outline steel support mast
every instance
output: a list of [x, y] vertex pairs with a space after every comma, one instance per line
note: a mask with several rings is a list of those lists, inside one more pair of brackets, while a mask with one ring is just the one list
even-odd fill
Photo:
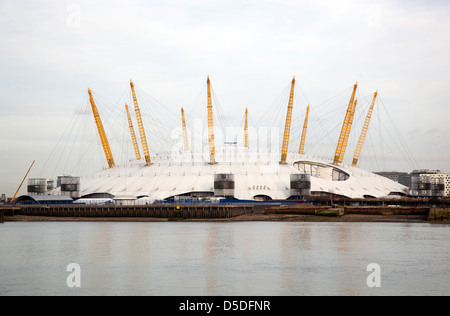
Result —
[[133, 99], [135, 110], [137, 122], [138, 122], [139, 132], [142, 144], [145, 161], [147, 165], [150, 165], [151, 163], [150, 155], [145, 132], [139, 107], [134, 87], [134, 83], [130, 80], [130, 84], [132, 92]]
[[182, 108], [181, 107], [182, 123], [183, 134], [184, 144], [184, 150], [185, 152], [189, 151], [189, 146], [188, 139], [187, 128], [186, 124], [185, 117], [184, 109]]
[[249, 148], [248, 130], [248, 108], [246, 108], [245, 115], [244, 133], [244, 146], [245, 148]]
[[354, 86], [350, 101], [347, 110], [346, 114], [337, 146], [334, 158], [333, 163], [334, 164], [342, 163], [345, 153], [347, 144], [345, 141], [346, 135], [350, 135], [351, 126], [350, 122], [352, 114], [353, 108], [354, 110], [354, 102], [357, 86], [357, 82]]
[[292, 81], [288, 106], [286, 118], [284, 134], [283, 141], [280, 164], [285, 164], [286, 162], [289, 143], [290, 133], [291, 123], [292, 119], [292, 115], [293, 103], [294, 96], [295, 76]]
[[210, 164], [215, 164], [215, 146], [214, 131], [213, 110], [212, 106], [211, 89], [209, 76], [208, 75], [207, 82], [207, 98], [208, 106], [207, 104], [208, 116], [208, 138], [209, 146]]
[[129, 105], [125, 104], [129, 126], [131, 136], [135, 153], [136, 159], [139, 160], [141, 159], [139, 148], [136, 137], [132, 122], [128, 106]]
[[114, 160], [105, 131], [96, 105], [92, 95], [92, 91], [88, 88], [89, 97], [94, 117], [97, 127], [102, 145], [107, 161], [109, 168], [111, 168], [115, 166]]
[[357, 146], [352, 163], [352, 166], [357, 166], [363, 146], [370, 122], [372, 115], [374, 106], [377, 96], [378, 92], [375, 92], [374, 95], [373, 99], [366, 118], [360, 137]]
[[303, 155], [305, 146], [306, 135], [308, 123], [309, 113], [310, 107], [308, 104], [304, 122], [303, 129], [301, 137], [301, 140], [299, 148], [299, 154]]

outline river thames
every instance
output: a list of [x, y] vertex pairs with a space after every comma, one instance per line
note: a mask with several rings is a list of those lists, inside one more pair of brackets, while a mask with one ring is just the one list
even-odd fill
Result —
[[[286, 296], [312, 295], [450, 295], [450, 225], [422, 223], [316, 223], [294, 222], [63, 222], [7, 222], [0, 225], [0, 296], [25, 295], [95, 295], [202, 296]], [[68, 286], [73, 272], [67, 266], [74, 263], [79, 267], [77, 278], [80, 287]], [[378, 286], [369, 286], [374, 271], [379, 282]], [[375, 264], [379, 270], [368, 270], [369, 264]]]

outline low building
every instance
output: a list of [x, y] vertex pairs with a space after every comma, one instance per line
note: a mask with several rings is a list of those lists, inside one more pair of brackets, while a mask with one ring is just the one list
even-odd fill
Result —
[[34, 204], [43, 205], [68, 204], [72, 204], [74, 200], [70, 196], [58, 195], [23, 195], [16, 199], [16, 204], [27, 204], [36, 205]]

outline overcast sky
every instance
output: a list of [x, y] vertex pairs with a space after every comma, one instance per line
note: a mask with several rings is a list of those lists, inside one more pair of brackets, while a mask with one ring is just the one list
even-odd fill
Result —
[[[41, 173], [42, 167], [77, 110], [86, 100], [87, 88], [118, 101], [132, 78], [136, 84], [174, 112], [179, 111], [179, 106], [193, 107], [209, 74], [224, 113], [239, 123], [246, 105], [255, 119], [260, 111], [265, 111], [288, 85], [295, 74], [298, 89], [305, 95], [313, 108], [342, 91], [348, 92], [343, 99], [347, 99], [356, 80], [366, 96], [378, 89], [382, 101], [395, 125], [391, 131], [392, 135], [400, 134], [414, 158], [413, 167], [411, 161], [397, 161], [407, 173], [414, 167], [440, 169], [450, 173], [450, 99], [449, 95], [450, 81], [450, 1], [375, 1], [327, 0], [309, 1], [271, 0], [247, 1], [243, 0], [85, 1], [20, 1], [0, 0], [0, 164], [0, 192], [12, 196], [32, 161], [37, 160], [29, 177], [50, 177]], [[388, 163], [382, 165], [383, 169], [403, 169]], [[345, 114], [343, 111], [336, 124], [340, 125]], [[391, 128], [387, 120], [382, 123]]]

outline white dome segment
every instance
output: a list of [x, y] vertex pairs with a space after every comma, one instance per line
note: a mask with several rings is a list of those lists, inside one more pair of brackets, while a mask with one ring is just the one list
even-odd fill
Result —
[[325, 161], [314, 159], [298, 154], [288, 154], [286, 164], [281, 164], [276, 160], [271, 158], [279, 157], [279, 153], [268, 154], [251, 152], [247, 149], [239, 149], [232, 152], [226, 156], [233, 159], [218, 160], [214, 165], [204, 161], [192, 161], [192, 155], [175, 156], [165, 155], [155, 156], [151, 165], [146, 165], [144, 161], [138, 161], [104, 170], [89, 176], [81, 177], [81, 196], [98, 193], [108, 193], [118, 197], [122, 196], [147, 197], [154, 200], [162, 200], [181, 195], [202, 196], [213, 196], [215, 191], [214, 176], [218, 174], [234, 174], [234, 197], [239, 200], [284, 200], [291, 197], [291, 174], [310, 174], [310, 190], [313, 195], [322, 193], [342, 196], [350, 198], [381, 197], [394, 193], [407, 194], [407, 187], [386, 178], [358, 168], [349, 166], [337, 166]]

